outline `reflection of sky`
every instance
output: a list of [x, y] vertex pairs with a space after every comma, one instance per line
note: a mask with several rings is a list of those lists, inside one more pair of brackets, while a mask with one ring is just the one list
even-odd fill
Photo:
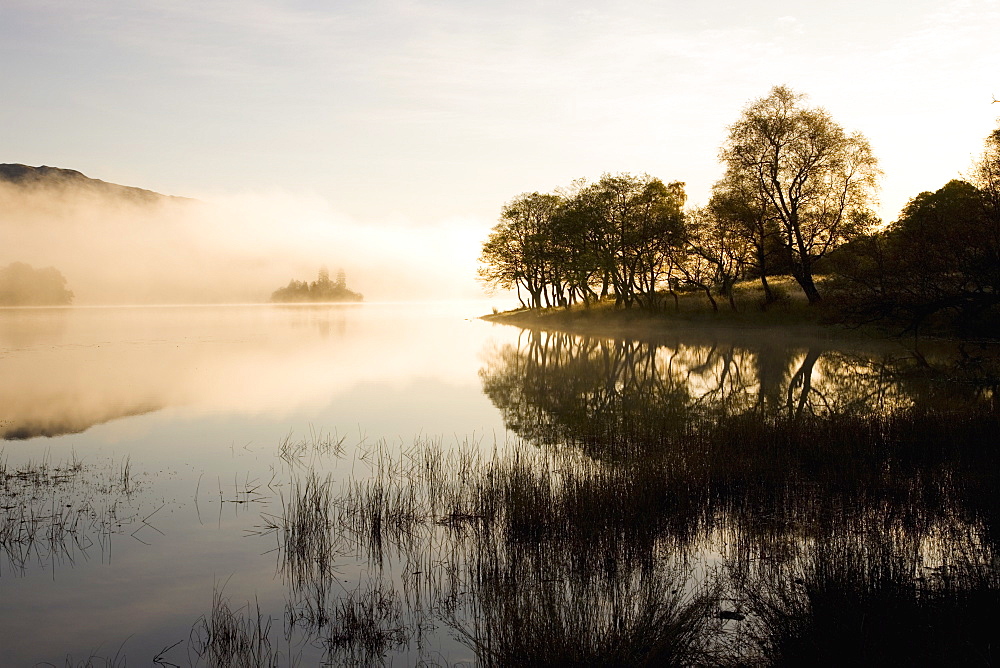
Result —
[[[104, 544], [96, 543], [49, 567], [31, 564], [23, 577], [0, 571], [1, 665], [27, 665], [91, 651], [111, 657], [126, 637], [125, 654], [142, 659], [187, 636], [195, 619], [211, 610], [213, 584], [224, 584], [235, 609], [255, 597], [269, 614], [283, 609], [286, 586], [275, 572], [275, 537], [251, 535], [264, 513], [280, 513], [289, 473], [276, 454], [283, 438], [306, 439], [310, 429], [345, 436], [345, 458], [323, 460], [337, 487], [351, 474], [363, 474], [355, 445], [384, 439], [392, 448], [411, 445], [416, 437], [440, 438], [445, 446], [472, 437], [487, 447], [505, 440], [501, 418], [480, 389], [481, 350], [517, 338], [517, 328], [494, 326], [476, 319], [488, 304], [440, 304], [32, 309], [0, 309], [0, 419], [4, 430], [23, 424], [64, 425], [84, 432], [0, 444], [0, 459], [13, 468], [27, 461], [67, 462], [74, 457], [90, 464], [129, 462], [143, 488], [121, 511], [149, 517], [149, 525], [133, 537], [134, 524]], [[260, 487], [263, 501], [242, 505], [226, 502], [248, 486]], [[365, 565], [343, 564], [345, 576], [357, 580]], [[55, 640], [51, 628], [64, 629]]]
[[474, 319], [483, 305], [464, 304], [456, 306], [369, 305], [304, 307], [204, 307], [8, 310], [0, 312], [0, 340], [5, 354], [0, 358], [0, 415], [5, 433], [20, 428], [76, 431], [123, 416], [171, 408], [170, 421], [213, 420], [287, 421], [296, 417], [323, 422], [331, 421], [372, 434], [452, 433], [460, 429], [481, 430], [493, 424], [486, 411], [473, 409], [483, 402], [476, 373], [484, 335], [513, 334], [515, 330], [496, 328]]

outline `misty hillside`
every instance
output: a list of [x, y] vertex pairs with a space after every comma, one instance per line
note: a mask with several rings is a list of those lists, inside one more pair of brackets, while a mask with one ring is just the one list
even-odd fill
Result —
[[95, 195], [127, 201], [137, 204], [153, 204], [168, 200], [182, 200], [187, 198], [164, 195], [156, 192], [135, 187], [119, 185], [88, 177], [76, 170], [45, 166], [34, 167], [21, 164], [0, 164], [0, 183], [6, 183], [29, 189], [46, 189], [87, 191]]
[[118, 304], [258, 303], [267, 301], [277, 286], [287, 284], [292, 277], [308, 275], [321, 265], [342, 266], [369, 300], [387, 300], [466, 297], [482, 295], [475, 280], [479, 233], [465, 224], [443, 224], [432, 227], [360, 222], [339, 214], [326, 200], [313, 194], [250, 191], [193, 198], [170, 196], [90, 178], [76, 170], [0, 163], [0, 268], [15, 263], [59, 270], [77, 305]]

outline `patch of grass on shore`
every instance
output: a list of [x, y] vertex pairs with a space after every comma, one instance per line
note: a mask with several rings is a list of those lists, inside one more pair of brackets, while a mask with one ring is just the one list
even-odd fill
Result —
[[627, 309], [616, 305], [612, 297], [589, 305], [577, 304], [570, 307], [519, 309], [481, 316], [487, 321], [524, 327], [557, 330], [571, 328], [576, 332], [600, 335], [615, 335], [646, 327], [670, 329], [707, 327], [729, 329], [781, 328], [801, 333], [829, 335], [844, 328], [829, 326], [837, 320], [831, 310], [821, 305], [811, 307], [794, 279], [787, 277], [770, 277], [769, 282], [778, 300], [765, 308], [763, 291], [759, 280], [745, 281], [734, 286], [735, 312], [725, 297], [716, 296], [718, 311], [713, 310], [703, 291], [678, 292], [676, 302], [670, 294], [663, 293], [661, 307], [656, 310], [635, 307]]

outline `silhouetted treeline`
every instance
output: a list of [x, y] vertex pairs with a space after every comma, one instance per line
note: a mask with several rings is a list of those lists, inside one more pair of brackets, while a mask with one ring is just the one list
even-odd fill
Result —
[[589, 302], [612, 293], [620, 304], [653, 306], [657, 286], [668, 277], [672, 261], [671, 251], [676, 245], [683, 230], [684, 183], [675, 182], [667, 185], [655, 177], [623, 175], [604, 175], [596, 184], [575, 183], [568, 191], [555, 194], [525, 193], [504, 206], [499, 223], [484, 246], [482, 276], [487, 283], [505, 288], [516, 288], [523, 304], [533, 307], [567, 305], [580, 301]]
[[323, 268], [319, 271], [317, 280], [309, 283], [292, 279], [288, 285], [273, 292], [271, 296], [271, 302], [358, 302], [363, 300], [363, 296], [359, 293], [351, 291], [346, 284], [346, 276], [343, 270], [339, 270], [335, 280], [331, 280], [327, 269]]
[[606, 174], [594, 185], [581, 180], [554, 194], [524, 193], [504, 206], [500, 221], [483, 247], [481, 277], [490, 286], [517, 290], [523, 305], [533, 307], [563, 305], [613, 295], [618, 305], [661, 308], [664, 292], [676, 297], [677, 288], [701, 289], [716, 310], [715, 294], [725, 296], [735, 310], [732, 288], [737, 280], [760, 277], [767, 304], [776, 300], [766, 276], [777, 273], [792, 274], [811, 304], [821, 300], [814, 278], [817, 262], [875, 222], [869, 208], [875, 186], [876, 162], [863, 135], [846, 133], [823, 109], [803, 106], [804, 97], [784, 87], [775, 87], [767, 97], [751, 102], [731, 129], [720, 154], [727, 168], [707, 206], [684, 211], [684, 183], [665, 184], [653, 177]]
[[57, 269], [50, 267], [35, 269], [26, 263], [14, 262], [0, 269], [0, 305], [7, 306], [52, 305], [65, 305], [71, 303], [74, 296], [72, 291], [66, 289], [66, 279]]
[[649, 175], [605, 174], [594, 184], [581, 180], [551, 194], [525, 193], [508, 202], [482, 250], [480, 276], [488, 286], [516, 290], [523, 307], [569, 306], [612, 296], [618, 306], [658, 310], [677, 302], [679, 290], [700, 290], [716, 311], [719, 297], [737, 310], [732, 287], [741, 280], [760, 280], [765, 309], [779, 298], [767, 278], [776, 275], [792, 275], [811, 305], [825, 301], [831, 314], [852, 322], [882, 322], [903, 330], [916, 330], [926, 324], [963, 333], [991, 333], [1000, 319], [1000, 128], [988, 137], [985, 151], [965, 181], [952, 181], [936, 192], [921, 193], [908, 204], [897, 221], [883, 228], [872, 212], [878, 168], [865, 137], [843, 130], [824, 109], [804, 106], [804, 96], [778, 86], [765, 97], [751, 102], [731, 127], [719, 154], [726, 170], [705, 206], [685, 208], [684, 183], [665, 183]]
[[832, 268], [841, 287], [838, 306], [848, 319], [859, 322], [882, 321], [898, 323], [904, 331], [916, 333], [925, 325], [938, 329], [944, 328], [962, 333], [995, 336], [1000, 318], [1000, 148], [999, 129], [989, 139], [989, 148], [973, 176], [975, 183], [954, 179], [935, 192], [925, 192], [912, 199], [896, 222], [883, 231], [860, 236], [832, 257]]

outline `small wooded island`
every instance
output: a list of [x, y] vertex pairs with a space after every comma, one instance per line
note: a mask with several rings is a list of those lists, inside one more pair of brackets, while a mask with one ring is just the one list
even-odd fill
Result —
[[273, 292], [269, 301], [276, 303], [331, 302], [358, 302], [363, 301], [363, 295], [349, 289], [346, 284], [346, 273], [342, 270], [338, 271], [336, 280], [331, 280], [328, 270], [324, 267], [319, 270], [317, 280], [309, 283], [292, 279], [288, 285]]
[[20, 262], [14, 262], [0, 269], [0, 306], [54, 306], [72, 304], [74, 293], [66, 288], [66, 280], [62, 273], [53, 267], [35, 269], [30, 265]]

